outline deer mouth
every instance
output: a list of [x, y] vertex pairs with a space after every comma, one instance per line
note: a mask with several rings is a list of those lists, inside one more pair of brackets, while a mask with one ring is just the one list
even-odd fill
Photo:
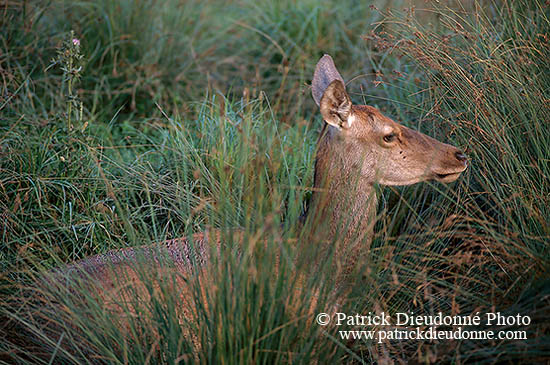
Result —
[[465, 170], [460, 170], [462, 171], [458, 171], [449, 173], [434, 173], [434, 179], [443, 183], [448, 183], [453, 182], [459, 178], [460, 174]]

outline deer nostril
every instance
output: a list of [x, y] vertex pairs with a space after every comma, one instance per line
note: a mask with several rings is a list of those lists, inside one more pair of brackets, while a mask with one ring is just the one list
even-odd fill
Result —
[[463, 161], [462, 162], [467, 160], [467, 156], [462, 152], [461, 151], [457, 151], [455, 154], [455, 156], [459, 161]]

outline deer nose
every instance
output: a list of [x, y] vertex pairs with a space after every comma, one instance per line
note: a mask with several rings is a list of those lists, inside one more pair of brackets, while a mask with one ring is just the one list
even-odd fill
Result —
[[467, 156], [462, 152], [461, 151], [457, 151], [455, 154], [455, 156], [459, 161], [463, 162], [467, 160]]

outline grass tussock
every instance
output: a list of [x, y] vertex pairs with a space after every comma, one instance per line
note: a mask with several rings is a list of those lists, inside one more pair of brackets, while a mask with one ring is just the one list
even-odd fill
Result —
[[[542, 363], [548, 359], [550, 203], [549, 16], [548, 6], [540, 1], [508, 1], [390, 6], [382, 1], [373, 6], [322, 1], [122, 1], [8, 2], [2, 12], [0, 106], [0, 294], [0, 360], [21, 363], [248, 363], [431, 362]], [[316, 142], [321, 125], [307, 88], [316, 61], [325, 52], [333, 55], [357, 103], [373, 105], [402, 124], [466, 149], [470, 166], [460, 179], [450, 186], [433, 183], [382, 190], [374, 242], [345, 287], [336, 284], [337, 242], [325, 244], [322, 225], [300, 220], [310, 201]], [[150, 244], [218, 228], [226, 242], [204, 274], [199, 270], [185, 278], [169, 273], [161, 278], [137, 266], [134, 272], [147, 278], [145, 287], [123, 289], [121, 296], [108, 300], [87, 281], [74, 278], [71, 286], [55, 286], [46, 281], [51, 269], [88, 256], [118, 248]], [[313, 322], [316, 314], [334, 309], [336, 296], [338, 311], [465, 315], [490, 312], [529, 315], [532, 323], [526, 327], [527, 341], [393, 341], [341, 340], [335, 326], [322, 327]]]

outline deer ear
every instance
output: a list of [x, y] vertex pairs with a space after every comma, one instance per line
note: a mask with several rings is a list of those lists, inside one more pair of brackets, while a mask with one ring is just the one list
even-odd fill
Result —
[[348, 127], [348, 118], [350, 114], [352, 105], [351, 100], [345, 89], [343, 82], [339, 80], [333, 80], [328, 86], [324, 92], [320, 102], [320, 110], [325, 122], [340, 129]]
[[323, 95], [326, 89], [331, 82], [335, 80], [339, 80], [344, 84], [344, 80], [336, 68], [333, 60], [330, 55], [326, 54], [318, 61], [316, 66], [312, 82], [312, 95], [317, 105], [320, 106], [320, 102]]

